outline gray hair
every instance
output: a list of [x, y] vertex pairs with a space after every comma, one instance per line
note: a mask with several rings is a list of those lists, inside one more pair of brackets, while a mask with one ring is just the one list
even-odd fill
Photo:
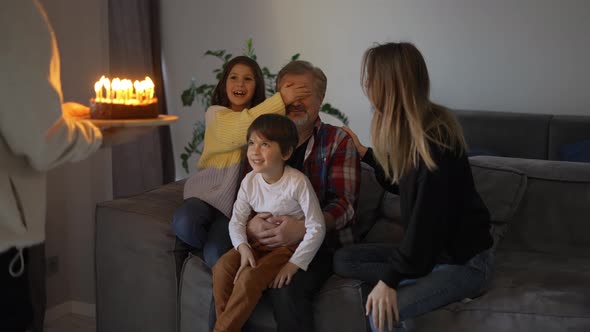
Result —
[[301, 75], [311, 73], [314, 79], [313, 89], [317, 96], [322, 100], [324, 99], [326, 91], [327, 83], [327, 79], [325, 75], [321, 69], [311, 64], [310, 62], [301, 60], [296, 60], [290, 62], [283, 67], [279, 72], [276, 80], [276, 84], [275, 88], [277, 92], [279, 89], [279, 85], [283, 77], [288, 74]]

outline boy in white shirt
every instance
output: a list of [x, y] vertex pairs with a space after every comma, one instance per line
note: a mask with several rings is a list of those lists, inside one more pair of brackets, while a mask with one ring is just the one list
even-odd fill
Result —
[[[229, 226], [229, 233], [235, 250], [231, 250], [221, 257], [213, 269], [213, 292], [217, 317], [215, 331], [240, 331], [255, 307], [263, 292], [267, 287], [280, 288], [289, 284], [293, 276], [300, 268], [305, 271], [323, 242], [325, 231], [324, 217], [318, 200], [309, 179], [301, 172], [285, 164], [297, 146], [298, 136], [295, 124], [289, 119], [280, 115], [271, 114], [258, 117], [247, 130], [247, 157], [253, 171], [247, 174], [241, 184], [235, 204]], [[258, 243], [248, 243], [246, 233], [246, 225], [252, 212], [269, 212], [275, 216], [291, 215], [299, 219], [305, 217], [306, 233], [302, 241], [296, 248], [286, 247], [268, 248]]]

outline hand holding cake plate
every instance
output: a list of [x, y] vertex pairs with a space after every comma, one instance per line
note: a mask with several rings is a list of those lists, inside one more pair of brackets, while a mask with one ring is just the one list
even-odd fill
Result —
[[148, 76], [142, 81], [130, 82], [132, 80], [115, 78], [112, 82], [107, 78], [103, 76], [95, 84], [94, 88], [96, 93], [96, 97], [90, 100], [90, 107], [75, 103], [64, 103], [63, 108], [63, 115], [72, 118], [88, 120], [100, 129], [103, 135], [103, 146], [109, 146], [131, 142], [149, 132], [158, 126], [168, 125], [179, 118], [174, 115], [158, 114], [157, 100], [154, 96], [154, 84]]

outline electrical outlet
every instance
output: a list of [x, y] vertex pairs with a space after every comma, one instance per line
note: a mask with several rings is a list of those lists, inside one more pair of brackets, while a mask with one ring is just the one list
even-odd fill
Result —
[[47, 276], [51, 276], [55, 274], [59, 271], [59, 260], [58, 256], [52, 256], [47, 258], [46, 270]]

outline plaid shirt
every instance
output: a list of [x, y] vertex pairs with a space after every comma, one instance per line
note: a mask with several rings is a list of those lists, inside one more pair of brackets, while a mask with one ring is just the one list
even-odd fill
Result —
[[318, 116], [315, 124], [314, 133], [308, 143], [302, 172], [307, 175], [318, 197], [323, 211], [327, 212], [335, 218], [335, 231], [326, 233], [325, 245], [331, 248], [337, 248], [344, 245], [352, 244], [354, 240], [351, 226], [355, 220], [355, 210], [360, 188], [360, 161], [358, 153], [350, 136], [338, 127], [322, 123]]

